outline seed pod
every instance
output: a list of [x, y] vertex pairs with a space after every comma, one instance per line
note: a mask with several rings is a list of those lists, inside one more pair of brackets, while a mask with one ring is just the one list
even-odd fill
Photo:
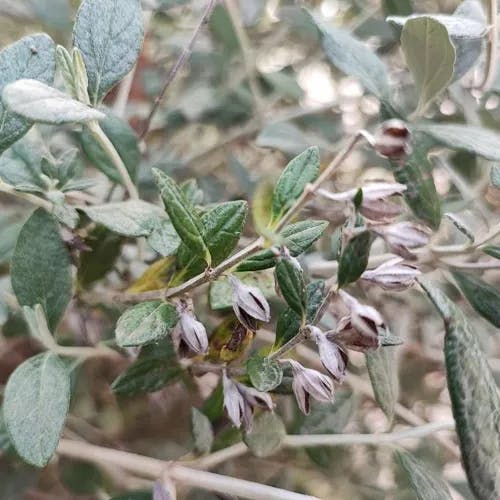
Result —
[[414, 284], [417, 277], [421, 274], [417, 267], [406, 263], [399, 256], [384, 263], [375, 269], [366, 271], [362, 274], [361, 279], [371, 282], [386, 290], [392, 290], [397, 291], [404, 290], [410, 287]]
[[374, 148], [380, 156], [393, 160], [400, 160], [411, 154], [410, 138], [411, 134], [409, 129], [403, 121], [396, 119], [392, 119], [383, 123], [379, 128], [374, 135]]

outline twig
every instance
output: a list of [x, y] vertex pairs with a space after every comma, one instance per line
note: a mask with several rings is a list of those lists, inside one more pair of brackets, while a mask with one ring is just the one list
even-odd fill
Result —
[[397, 432], [372, 434], [325, 434], [291, 435], [284, 437], [283, 446], [293, 448], [297, 448], [321, 446], [337, 446], [342, 445], [365, 444], [377, 445], [397, 443], [403, 440], [419, 438], [445, 430], [451, 430], [455, 428], [455, 422], [451, 420], [440, 422], [435, 422]]
[[226, 7], [240, 45], [242, 57], [249, 83], [250, 90], [253, 98], [257, 113], [260, 122], [262, 122], [264, 111], [263, 99], [259, 87], [255, 62], [255, 58], [247, 35], [241, 21], [241, 17], [238, 6], [234, 0], [224, 0]]
[[112, 449], [66, 439], [61, 439], [57, 450], [60, 455], [94, 463], [104, 463], [113, 464], [123, 469], [148, 478], [155, 479], [161, 477], [166, 470], [170, 479], [179, 483], [204, 489], [228, 495], [233, 495], [256, 500], [318, 500], [314, 497], [292, 492], [269, 486], [198, 470], [133, 453]]
[[3, 193], [11, 195], [28, 202], [34, 205], [45, 209], [46, 211], [51, 212], [53, 207], [52, 203], [37, 196], [31, 194], [18, 191], [12, 186], [6, 183], [0, 179], [0, 193]]
[[498, 33], [497, 35], [498, 23], [498, 0], [489, 0], [489, 40], [486, 58], [485, 73], [482, 81], [478, 88], [484, 91], [488, 90], [491, 86], [496, 76], [497, 60], [497, 41]]
[[110, 158], [112, 160], [113, 164], [120, 174], [131, 199], [139, 199], [139, 194], [137, 188], [132, 180], [128, 171], [122, 159], [111, 142], [102, 129], [97, 121], [94, 121], [87, 124], [88, 129]]
[[197, 468], [204, 469], [211, 469], [222, 463], [226, 462], [233, 459], [245, 454], [248, 452], [248, 448], [245, 444], [241, 442], [228, 447], [217, 451], [199, 459], [193, 461], [190, 466]]
[[192, 52], [196, 40], [203, 27], [208, 21], [219, 1], [220, 0], [209, 0], [206, 8], [187, 45], [183, 50], [176, 62], [167, 75], [166, 80], [159, 94], [155, 100], [151, 110], [140, 135], [141, 140], [145, 138], [149, 131], [154, 117], [158, 110], [167, 90], [179, 72], [186, 63]]

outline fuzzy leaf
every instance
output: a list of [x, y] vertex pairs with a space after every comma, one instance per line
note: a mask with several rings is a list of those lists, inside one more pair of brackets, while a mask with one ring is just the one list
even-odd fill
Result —
[[306, 308], [306, 299], [307, 301], [303, 272], [301, 268], [299, 267], [290, 259], [283, 258], [279, 260], [278, 264], [276, 266], [276, 279], [281, 293], [288, 305], [295, 313], [301, 317], [305, 316]]
[[437, 192], [432, 173], [432, 165], [428, 158], [428, 153], [430, 146], [429, 142], [417, 134], [413, 141], [413, 151], [407, 159], [403, 166], [393, 163], [395, 177], [398, 182], [407, 186], [407, 190], [404, 193], [404, 198], [416, 216], [432, 228], [436, 230], [440, 227], [442, 212], [440, 198]]
[[[33, 78], [47, 84], [53, 84], [56, 69], [55, 58], [55, 45], [52, 39], [45, 34], [24, 37], [15, 43], [4, 48], [0, 53], [0, 96], [6, 85], [23, 78]], [[7, 112], [2, 102], [0, 100], [0, 116], [2, 116], [2, 123], [0, 129], [0, 154], [26, 134], [32, 126], [32, 122], [14, 114]]]
[[500, 486], [498, 474], [500, 467], [500, 441], [498, 437], [500, 433], [500, 392], [486, 358], [479, 345], [476, 332], [473, 331], [465, 316], [445, 294], [430, 283], [420, 281], [421, 285], [443, 318], [446, 332], [445, 341], [445, 356], [448, 385], [463, 462], [471, 488], [477, 498], [483, 500], [500, 497]]
[[255, 420], [251, 431], [244, 436], [244, 440], [251, 452], [256, 456], [260, 458], [269, 456], [278, 451], [286, 435], [286, 430], [283, 422], [277, 414], [270, 412], [265, 412], [258, 416]]
[[86, 123], [91, 121], [104, 119], [105, 115], [99, 111], [71, 98], [67, 94], [36, 80], [22, 79], [5, 86], [2, 93], [2, 100], [6, 108], [11, 112], [31, 121], [52, 124], [77, 123]]
[[429, 103], [446, 88], [452, 79], [454, 74], [455, 50], [445, 26], [431, 17], [424, 16], [408, 20], [404, 26], [401, 38], [401, 43], [407, 64], [416, 83], [420, 95], [416, 114], [421, 114]]
[[308, 184], [314, 182], [318, 176], [320, 167], [319, 149], [316, 146], [308, 149], [292, 160], [286, 167], [279, 179], [274, 189], [272, 211], [272, 220], [277, 221], [292, 205], [301, 195]]
[[365, 231], [349, 240], [346, 245], [342, 253], [339, 261], [338, 276], [338, 286], [341, 287], [358, 280], [367, 267], [371, 246], [373, 239], [369, 231]]
[[493, 161], [500, 161], [500, 150], [497, 146], [500, 142], [500, 135], [488, 129], [474, 126], [459, 124], [436, 124], [427, 123], [420, 124], [415, 128], [430, 136], [440, 143], [453, 150], [464, 150], [478, 155]]
[[152, 232], [150, 234], [147, 240], [149, 246], [163, 257], [171, 256], [176, 254], [181, 244], [181, 241], [176, 231], [171, 222], [168, 218], [164, 217], [155, 221]]
[[177, 362], [175, 352], [171, 340], [167, 338], [158, 343], [152, 344], [143, 348], [137, 360], [123, 373], [113, 382], [112, 387], [113, 392], [118, 395], [130, 397], [147, 393], [155, 392], [176, 381], [182, 376], [183, 371]]
[[58, 225], [54, 218], [42, 209], [38, 209], [25, 224], [19, 236], [12, 260], [11, 269], [11, 279], [13, 288], [20, 305], [33, 306], [40, 304], [44, 309], [50, 328], [54, 331], [72, 296], [71, 262], [68, 252], [61, 238]]
[[10, 438], [16, 450], [25, 461], [37, 467], [44, 467], [55, 452], [69, 407], [70, 397], [70, 378], [67, 369], [62, 361], [52, 353], [44, 353], [29, 359], [19, 366], [9, 378], [5, 391], [3, 411], [6, 425]]
[[500, 302], [500, 289], [485, 282], [481, 279], [473, 275], [456, 271], [453, 275], [463, 293], [475, 310], [482, 316], [495, 326], [500, 329], [500, 312], [499, 308]]
[[[138, 139], [134, 131], [127, 122], [107, 111], [106, 112], [106, 117], [100, 121], [100, 127], [111, 142], [120, 156], [127, 169], [132, 180], [136, 180], [141, 158], [141, 154], [138, 143]], [[108, 154], [103, 150], [101, 146], [85, 127], [79, 137], [84, 151], [87, 156], [93, 165], [102, 172], [115, 183], [122, 183], [124, 180], [111, 161]]]
[[203, 225], [194, 208], [185, 195], [173, 179], [159, 170], [153, 168], [153, 173], [168, 214], [173, 225], [184, 244], [194, 252], [201, 255], [209, 266], [211, 265], [212, 257], [204, 239], [203, 229]]
[[407, 474], [410, 483], [417, 499], [418, 500], [452, 500], [449, 490], [446, 484], [440, 477], [410, 454], [406, 452], [397, 450], [395, 453], [399, 463]]
[[482, 247], [481, 250], [488, 255], [497, 259], [500, 259], [500, 246], [489, 245], [488, 246]]
[[194, 440], [196, 449], [199, 453], [206, 454], [210, 452], [214, 441], [214, 434], [211, 423], [207, 416], [196, 408], [192, 408], [191, 417]]
[[174, 307], [166, 302], [158, 301], [152, 301], [139, 304], [127, 310], [119, 319], [116, 326], [116, 340], [118, 344], [123, 347], [127, 347], [138, 346], [148, 344], [167, 336], [176, 325], [178, 320], [178, 316]]
[[[278, 235], [281, 240], [283, 245], [287, 247], [293, 257], [297, 257], [303, 253], [320, 238], [325, 230], [328, 226], [328, 222], [324, 221], [316, 221], [306, 220], [285, 227]], [[259, 252], [250, 257], [238, 266], [237, 270], [242, 272], [245, 271], [255, 271], [267, 269], [274, 267], [276, 263], [276, 255], [270, 248]]]
[[84, 0], [81, 5], [76, 18], [73, 34], [73, 43], [82, 53], [87, 71], [89, 83], [89, 93], [92, 103], [96, 106], [109, 90], [129, 72], [137, 61], [142, 44], [144, 34], [141, 4], [140, 0]]
[[114, 232], [129, 237], [134, 237], [149, 236], [160, 219], [165, 218], [165, 214], [160, 207], [140, 200], [129, 200], [129, 201], [82, 207], [79, 208], [93, 221], [104, 226]]
[[398, 381], [396, 361], [394, 357], [392, 348], [388, 347], [383, 347], [372, 353], [365, 354], [366, 360], [366, 364], [376, 400], [380, 407], [384, 412], [391, 423], [394, 416], [394, 411], [399, 395], [399, 385]]
[[253, 386], [258, 390], [264, 392], [268, 392], [280, 385], [283, 377], [283, 371], [280, 364], [275, 361], [270, 361], [268, 358], [257, 355], [253, 355], [247, 362], [247, 372]]
[[[297, 315], [289, 306], [278, 317], [276, 329], [276, 337], [274, 347], [276, 348], [283, 345], [298, 334], [301, 326], [302, 320], [301, 316]], [[315, 318], [316, 314], [324, 299], [325, 287], [325, 282], [322, 280], [317, 280], [310, 283], [306, 286], [306, 299], [307, 307], [306, 322], [312, 323]]]

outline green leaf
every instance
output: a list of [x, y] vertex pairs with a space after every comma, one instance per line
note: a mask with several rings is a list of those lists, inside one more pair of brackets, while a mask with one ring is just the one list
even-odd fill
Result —
[[500, 497], [500, 485], [498, 479], [498, 465], [500, 461], [500, 442], [498, 438], [500, 431], [500, 392], [486, 358], [479, 345], [477, 333], [473, 331], [463, 312], [440, 290], [430, 283], [419, 281], [423, 288], [443, 318], [446, 332], [444, 347], [448, 385], [462, 457], [469, 483], [477, 499], [485, 500]]
[[181, 244], [181, 241], [176, 231], [171, 222], [168, 218], [164, 217], [155, 221], [153, 228], [147, 240], [149, 246], [163, 257], [171, 256], [176, 254]]
[[[248, 207], [246, 201], [234, 201], [219, 204], [202, 216], [201, 221], [203, 229], [202, 233], [203, 238], [212, 258], [212, 266], [216, 266], [226, 259], [232, 253], [238, 242], [246, 220]], [[188, 246], [182, 245], [178, 253], [178, 259], [179, 267], [184, 269], [184, 280], [203, 272], [205, 266], [203, 260], [197, 255]]]
[[125, 347], [139, 346], [154, 342], [168, 335], [177, 323], [178, 319], [177, 312], [173, 306], [165, 302], [159, 301], [152, 301], [139, 304], [127, 310], [118, 320], [115, 333], [118, 345]]
[[[283, 345], [298, 334], [302, 323], [302, 318], [298, 315], [288, 306], [278, 317], [276, 329], [276, 337], [274, 347], [277, 348]], [[325, 282], [322, 280], [317, 280], [310, 283], [306, 286], [306, 299], [307, 307], [306, 322], [311, 323], [315, 318], [317, 312], [323, 301], [325, 292]]]
[[282, 420], [275, 413], [269, 412], [265, 412], [258, 416], [254, 422], [251, 431], [244, 436], [244, 440], [251, 452], [256, 456], [260, 458], [269, 456], [277, 452], [280, 448], [283, 441], [286, 436], [286, 430]]
[[214, 441], [214, 434], [211, 423], [207, 416], [196, 408], [192, 408], [191, 417], [192, 427], [194, 439], [195, 447], [199, 453], [206, 454], [210, 452]]
[[338, 276], [338, 286], [342, 287], [350, 283], [357, 281], [366, 269], [368, 264], [371, 246], [373, 239], [370, 231], [365, 231], [360, 234], [350, 239], [343, 250], [339, 261]]
[[89, 83], [89, 95], [95, 106], [109, 91], [115, 85], [131, 70], [138, 58], [141, 49], [144, 34], [142, 13], [140, 0], [84, 0], [81, 5], [76, 18], [73, 34], [73, 43], [82, 53], [87, 71]]
[[414, 128], [425, 133], [433, 138], [440, 143], [453, 150], [464, 150], [493, 161], [500, 161], [500, 148], [497, 147], [500, 141], [500, 135], [490, 130], [475, 126], [456, 124], [438, 124], [425, 123], [419, 124]]
[[[0, 53], [0, 89], [0, 95], [9, 83], [25, 78], [33, 78], [48, 84], [52, 84], [55, 76], [55, 45], [52, 39], [46, 34], [25, 37], [13, 44], [3, 49]], [[26, 134], [32, 126], [32, 122], [6, 111], [0, 99], [0, 114], [2, 121], [0, 128], [0, 154]]]
[[397, 450], [395, 453], [399, 463], [407, 475], [417, 500], [452, 500], [449, 490], [445, 482], [439, 476], [429, 469], [408, 452], [401, 451]]
[[[315, 221], [307, 220], [286, 226], [278, 235], [283, 245], [287, 247], [293, 257], [297, 257], [310, 248], [322, 235], [328, 226], [329, 223], [325, 221]], [[268, 269], [274, 267], [276, 263], [276, 256], [272, 249], [267, 249], [259, 252], [250, 257], [238, 266], [237, 270], [242, 272], [245, 271], [255, 271]]]
[[12, 444], [8, 434], [3, 415], [3, 410], [1, 406], [0, 407], [0, 452], [6, 451], [10, 448]]
[[281, 384], [283, 377], [283, 371], [279, 363], [258, 355], [254, 355], [247, 361], [247, 372], [253, 386], [258, 390], [264, 392], [268, 392], [279, 386]]
[[305, 135], [303, 130], [299, 127], [289, 122], [279, 122], [275, 123], [270, 123], [263, 127], [256, 139], [256, 145], [260, 148], [269, 148], [281, 151], [290, 157], [298, 155], [311, 145], [311, 141]]
[[168, 214], [173, 225], [184, 244], [188, 246], [194, 253], [202, 255], [208, 266], [210, 266], [212, 258], [203, 236], [204, 230], [201, 220], [199, 219], [193, 206], [188, 200], [183, 192], [172, 178], [157, 169], [153, 169], [153, 174], [159, 189]]
[[140, 200], [131, 200], [123, 202], [110, 203], [104, 205], [86, 206], [79, 207], [91, 220], [106, 227], [113, 232], [129, 237], [134, 237], [149, 236], [160, 220], [165, 218], [165, 214], [160, 207]]
[[54, 331], [72, 296], [71, 262], [67, 249], [61, 238], [58, 225], [54, 218], [42, 209], [38, 209], [25, 224], [19, 236], [12, 260], [11, 269], [11, 277], [12, 285], [19, 304], [33, 307], [37, 304], [41, 304], [46, 314], [50, 328]]
[[490, 179], [491, 185], [495, 187], [496, 188], [500, 188], [500, 167], [496, 165], [493, 165], [490, 171]]
[[388, 71], [386, 66], [370, 48], [347, 32], [339, 28], [317, 24], [322, 34], [322, 41], [323, 49], [330, 62], [341, 71], [346, 74], [357, 78], [368, 91], [384, 102], [390, 102], [391, 90], [388, 78]]
[[[221, 310], [231, 308], [233, 303], [232, 298], [232, 287], [227, 277], [222, 277], [211, 284], [209, 295], [210, 307], [214, 310]], [[261, 273], [254, 273], [238, 274], [237, 278], [247, 285], [259, 288], [267, 299], [273, 298], [276, 296], [273, 272], [263, 272]]]
[[500, 290], [496, 287], [489, 284], [476, 276], [456, 271], [453, 275], [463, 293], [475, 310], [482, 316], [495, 326], [500, 329]]
[[[126, 121], [105, 110], [107, 116], [100, 121], [100, 127], [113, 145], [121, 158], [127, 169], [132, 180], [136, 181], [141, 158], [141, 154], [138, 143], [138, 139], [134, 131]], [[90, 161], [93, 165], [115, 183], [123, 183], [123, 179], [110, 159], [108, 154], [103, 149], [86, 127], [82, 132], [79, 136], [83, 149]]]
[[103, 113], [80, 102], [73, 99], [66, 94], [37, 80], [29, 79], [22, 79], [7, 85], [3, 90], [2, 99], [7, 110], [31, 121], [51, 124], [84, 123], [105, 118]]
[[488, 255], [497, 259], [500, 259], [500, 248], [499, 246], [487, 245], [489, 246], [481, 247], [482, 251]]
[[272, 221], [278, 221], [301, 195], [308, 184], [313, 182], [317, 179], [320, 168], [320, 163], [319, 150], [316, 146], [308, 149], [292, 160], [287, 166], [281, 175], [274, 189], [272, 211]]
[[5, 391], [3, 411], [6, 426], [13, 445], [23, 460], [37, 467], [43, 467], [47, 464], [54, 453], [58, 444], [63, 428], [70, 401], [70, 378], [67, 369], [62, 361], [52, 353], [44, 353], [29, 359], [19, 366], [9, 378]]
[[416, 83], [420, 95], [416, 114], [422, 114], [430, 102], [445, 89], [453, 78], [455, 58], [455, 49], [450, 39], [446, 27], [431, 17], [424, 16], [408, 20], [404, 26], [401, 38], [401, 43], [407, 64]]
[[306, 308], [306, 299], [307, 301], [303, 272], [299, 264], [291, 259], [285, 258], [281, 258], [276, 266], [276, 280], [282, 295], [290, 308], [298, 315], [302, 318], [305, 316]]
[[176, 354], [171, 341], [168, 337], [157, 343], [143, 347], [137, 360], [123, 373], [113, 382], [112, 387], [113, 392], [118, 395], [131, 397], [147, 393], [155, 392], [176, 381], [182, 376], [183, 371], [176, 359]]
[[428, 157], [430, 145], [419, 133], [412, 141], [412, 152], [403, 165], [392, 163], [394, 175], [398, 182], [407, 186], [407, 190], [404, 193], [405, 200], [416, 217], [417, 217], [436, 231], [439, 227], [441, 222], [442, 212], [440, 198], [437, 192], [432, 173], [432, 165]]
[[78, 274], [78, 282], [83, 288], [87, 288], [94, 283], [102, 279], [113, 268], [115, 263], [121, 252], [122, 244], [122, 238], [119, 236], [109, 231], [104, 226], [97, 226], [90, 234], [84, 243], [89, 247], [88, 251], [81, 252], [79, 261]]
[[399, 387], [396, 361], [394, 355], [393, 348], [387, 347], [383, 347], [372, 353], [365, 354], [367, 368], [374, 393], [376, 401], [391, 423], [393, 419], [395, 408], [399, 395]]
[[413, 9], [411, 0], [382, 0], [383, 10], [386, 16], [394, 15], [401, 16], [407, 16], [413, 13]]

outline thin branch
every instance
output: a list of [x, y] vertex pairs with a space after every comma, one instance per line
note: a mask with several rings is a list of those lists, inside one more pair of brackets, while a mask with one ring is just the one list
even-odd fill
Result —
[[197, 468], [204, 469], [212, 469], [220, 464], [241, 456], [248, 452], [248, 448], [245, 443], [240, 442], [226, 448], [219, 450], [199, 459], [193, 461], [190, 466]]
[[87, 124], [89, 130], [98, 143], [99, 143], [111, 160], [113, 164], [118, 171], [122, 179], [131, 199], [139, 199], [139, 194], [137, 188], [132, 180], [128, 171], [122, 159], [109, 139], [103, 131], [98, 122], [94, 121]]
[[167, 75], [166, 80], [159, 94], [155, 100], [151, 110], [146, 121], [140, 137], [141, 140], [145, 138], [149, 131], [154, 117], [158, 110], [165, 95], [167, 90], [179, 72], [187, 62], [193, 50], [195, 42], [204, 25], [207, 23], [219, 1], [220, 0], [209, 0], [206, 8], [187, 45], [183, 50], [179, 57]]
[[53, 207], [52, 203], [37, 196], [31, 194], [18, 191], [11, 185], [6, 183], [0, 179], [0, 193], [5, 193], [17, 197], [17, 198], [28, 202], [36, 206], [43, 208], [50, 213], [52, 211]]
[[498, 37], [497, 31], [498, 27], [498, 0], [489, 0], [489, 39], [487, 52], [486, 56], [485, 73], [482, 81], [478, 88], [484, 91], [488, 90], [492, 85], [497, 73], [497, 55], [498, 51], [497, 47]]
[[188, 486], [198, 487], [206, 490], [229, 495], [233, 495], [256, 500], [319, 500], [315, 497], [296, 493], [265, 485], [190, 468], [181, 465], [165, 462], [161, 460], [119, 450], [112, 449], [66, 439], [62, 439], [59, 444], [58, 450], [59, 455], [94, 463], [108, 463], [147, 478], [156, 479], [166, 474], [172, 480]]
[[259, 121], [262, 122], [264, 111], [263, 99], [259, 87], [258, 77], [255, 63], [255, 59], [251, 45], [242, 23], [239, 8], [235, 0], [224, 0], [226, 7], [240, 45], [242, 57], [249, 83], [250, 90], [254, 101]]
[[408, 439], [412, 439], [424, 437], [440, 431], [455, 429], [455, 423], [452, 419], [451, 421], [435, 422], [397, 432], [373, 434], [328, 434], [306, 435], [291, 435], [284, 437], [283, 446], [293, 448], [297, 448], [321, 446], [332, 446], [362, 444], [379, 445], [396, 443]]

